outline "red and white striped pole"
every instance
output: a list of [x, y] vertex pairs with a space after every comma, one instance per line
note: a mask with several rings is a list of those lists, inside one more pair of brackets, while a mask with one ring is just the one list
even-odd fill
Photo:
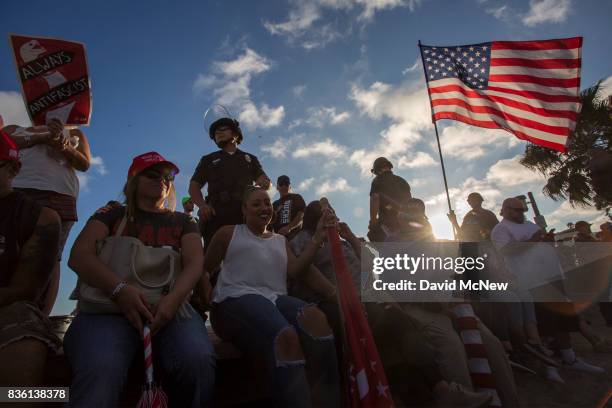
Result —
[[154, 380], [152, 346], [152, 338], [150, 328], [148, 324], [145, 324], [143, 328], [144, 357], [145, 371], [146, 378], [143, 393], [139, 402], [138, 403], [137, 408], [167, 408], [168, 404], [167, 397], [161, 388], [155, 385]]

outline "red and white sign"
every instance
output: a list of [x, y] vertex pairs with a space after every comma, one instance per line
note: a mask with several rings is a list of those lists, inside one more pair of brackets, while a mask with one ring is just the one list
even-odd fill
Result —
[[22, 88], [22, 92], [28, 113], [34, 126], [47, 124], [51, 119], [58, 119], [66, 125], [80, 126], [89, 124], [91, 112], [91, 90], [84, 44], [80, 43], [58, 39], [17, 35], [9, 35], [9, 41], [12, 47], [18, 75]]

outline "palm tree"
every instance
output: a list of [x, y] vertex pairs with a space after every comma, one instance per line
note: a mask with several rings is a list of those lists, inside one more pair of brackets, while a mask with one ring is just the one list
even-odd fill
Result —
[[543, 189], [543, 193], [554, 200], [568, 199], [572, 206], [594, 206], [598, 209], [605, 209], [609, 215], [612, 204], [612, 200], [594, 192], [592, 181], [587, 168], [595, 150], [612, 151], [612, 114], [609, 101], [601, 98], [601, 80], [597, 84], [581, 92], [582, 109], [575, 129], [571, 136], [567, 145], [567, 151], [563, 153], [532, 144], [528, 145], [520, 163], [530, 169], [538, 171], [548, 178], [547, 182]]

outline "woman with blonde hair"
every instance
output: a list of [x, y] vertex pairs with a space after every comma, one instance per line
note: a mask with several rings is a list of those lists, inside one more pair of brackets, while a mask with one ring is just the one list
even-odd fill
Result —
[[[168, 382], [164, 386], [168, 393], [171, 406], [196, 407], [207, 405], [212, 399], [215, 365], [212, 349], [203, 320], [186, 301], [201, 276], [203, 261], [203, 253], [198, 228], [193, 218], [183, 213], [174, 211], [175, 197], [173, 181], [178, 168], [154, 151], [134, 158], [128, 173], [128, 179], [124, 189], [126, 205], [103, 207], [92, 216], [78, 237], [72, 249], [69, 264], [83, 282], [102, 291], [118, 306], [119, 314], [95, 313], [82, 306], [66, 335], [64, 347], [73, 371], [69, 406], [117, 407], [130, 364], [142, 348], [141, 334], [145, 323], [149, 322], [153, 336], [153, 356]], [[163, 295], [154, 307], [148, 304], [143, 292], [135, 285], [119, 278], [100, 258], [96, 250], [97, 244], [109, 236], [113, 236], [122, 228], [121, 236], [135, 237], [148, 247], [169, 247], [180, 254], [181, 272], [167, 294]]]

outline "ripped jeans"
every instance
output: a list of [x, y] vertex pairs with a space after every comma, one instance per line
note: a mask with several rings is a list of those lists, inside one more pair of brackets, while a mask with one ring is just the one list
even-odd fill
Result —
[[[340, 382], [333, 334], [323, 313], [314, 306], [294, 297], [282, 295], [277, 298], [276, 305], [261, 295], [250, 294], [235, 298], [229, 298], [212, 306], [211, 322], [216, 333], [223, 339], [232, 343], [243, 352], [265, 357], [271, 381], [272, 391], [276, 406], [289, 407], [308, 407], [315, 406], [340, 407]], [[306, 375], [305, 364], [314, 379], [312, 386], [312, 395]]]

